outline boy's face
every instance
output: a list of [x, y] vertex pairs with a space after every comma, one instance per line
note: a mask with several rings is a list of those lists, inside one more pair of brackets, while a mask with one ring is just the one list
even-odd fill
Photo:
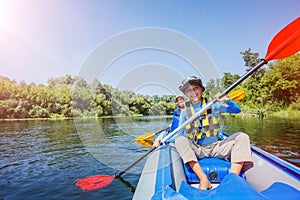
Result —
[[184, 106], [184, 99], [182, 97], [178, 97], [176, 103], [177, 101], [178, 106], [183, 108]]
[[185, 94], [190, 100], [193, 104], [199, 103], [201, 101], [203, 88], [198, 84], [190, 84], [185, 91]]

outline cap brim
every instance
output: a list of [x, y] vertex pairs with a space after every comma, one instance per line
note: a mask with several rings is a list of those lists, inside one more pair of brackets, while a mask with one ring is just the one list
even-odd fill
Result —
[[180, 91], [184, 93], [185, 93], [185, 91], [189, 85], [194, 84], [200, 85], [203, 89], [203, 91], [205, 91], [205, 87], [200, 83], [198, 82], [200, 81], [193, 80], [189, 80], [191, 81], [187, 81], [189, 82], [187, 83], [181, 87], [179, 87]]

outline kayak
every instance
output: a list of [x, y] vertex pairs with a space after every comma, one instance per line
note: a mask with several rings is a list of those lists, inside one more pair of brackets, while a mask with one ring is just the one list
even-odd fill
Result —
[[224, 160], [215, 158], [205, 158], [198, 161], [214, 187], [209, 190], [202, 190], [198, 189], [199, 180], [190, 168], [184, 165], [173, 143], [161, 146], [154, 151], [148, 156], [133, 197], [134, 200], [147, 199], [174, 199], [178, 200], [195, 199], [207, 199], [211, 200], [216, 199], [247, 199], [251, 200], [256, 199], [276, 199], [300, 200], [300, 169], [297, 167], [254, 146], [251, 146], [254, 167], [244, 170], [239, 176], [233, 173], [229, 173], [230, 163]]

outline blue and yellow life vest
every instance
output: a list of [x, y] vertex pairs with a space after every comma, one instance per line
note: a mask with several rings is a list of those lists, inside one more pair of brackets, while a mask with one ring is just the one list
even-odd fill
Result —
[[[219, 129], [220, 131], [219, 119], [218, 114], [216, 114], [212, 113], [212, 109], [211, 108], [201, 114], [199, 118], [196, 119], [191, 123], [186, 126], [186, 130], [189, 138], [194, 140], [196, 143], [201, 144], [208, 144], [217, 141], [219, 138]], [[187, 118], [189, 118], [196, 114], [195, 110], [191, 102], [186, 102], [186, 110]], [[202, 107], [206, 106], [207, 99], [202, 98]]]

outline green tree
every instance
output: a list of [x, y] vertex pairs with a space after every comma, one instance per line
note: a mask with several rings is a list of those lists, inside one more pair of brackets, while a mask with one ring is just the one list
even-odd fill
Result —
[[246, 69], [246, 71], [249, 71], [250, 70], [260, 62], [259, 55], [259, 53], [257, 52], [251, 52], [251, 48], [249, 48], [243, 52], [240, 52], [245, 63]]
[[49, 118], [50, 116], [50, 114], [48, 110], [42, 107], [37, 105], [33, 105], [32, 109], [29, 112], [30, 117], [35, 118]]
[[296, 55], [273, 62], [269, 64], [269, 70], [266, 72], [261, 81], [261, 93], [265, 100], [265, 104], [277, 105], [277, 111], [282, 106], [286, 107], [293, 103], [297, 102], [299, 100], [300, 94], [300, 54], [296, 54]]
[[225, 72], [223, 77], [222, 78], [222, 86], [224, 89], [229, 87], [230, 86], [241, 77], [237, 74], [232, 74], [229, 72]]
[[[261, 83], [261, 79], [265, 73], [266, 69], [264, 68], [260, 68], [245, 81], [242, 85], [242, 87], [246, 89], [247, 94], [246, 97], [247, 102], [248, 100], [248, 105], [254, 106], [255, 105], [260, 106], [264, 104], [264, 100], [261, 95], [261, 87], [262, 87]], [[254, 67], [260, 62], [259, 55], [257, 52], [251, 52], [250, 48], [244, 52], [241, 52], [241, 56], [242, 55], [245, 62], [246, 70], [247, 71], [251, 70]]]
[[221, 84], [221, 79], [212, 79], [208, 81], [205, 88], [205, 93], [202, 95], [206, 98], [212, 98], [218, 93], [222, 92], [223, 90], [223, 88]]
[[166, 104], [165, 106], [166, 102], [162, 101], [160, 103], [159, 101], [156, 105], [155, 103], [153, 106], [152, 105], [149, 111], [149, 115], [155, 116], [160, 115], [165, 115], [167, 114], [165, 110]]

